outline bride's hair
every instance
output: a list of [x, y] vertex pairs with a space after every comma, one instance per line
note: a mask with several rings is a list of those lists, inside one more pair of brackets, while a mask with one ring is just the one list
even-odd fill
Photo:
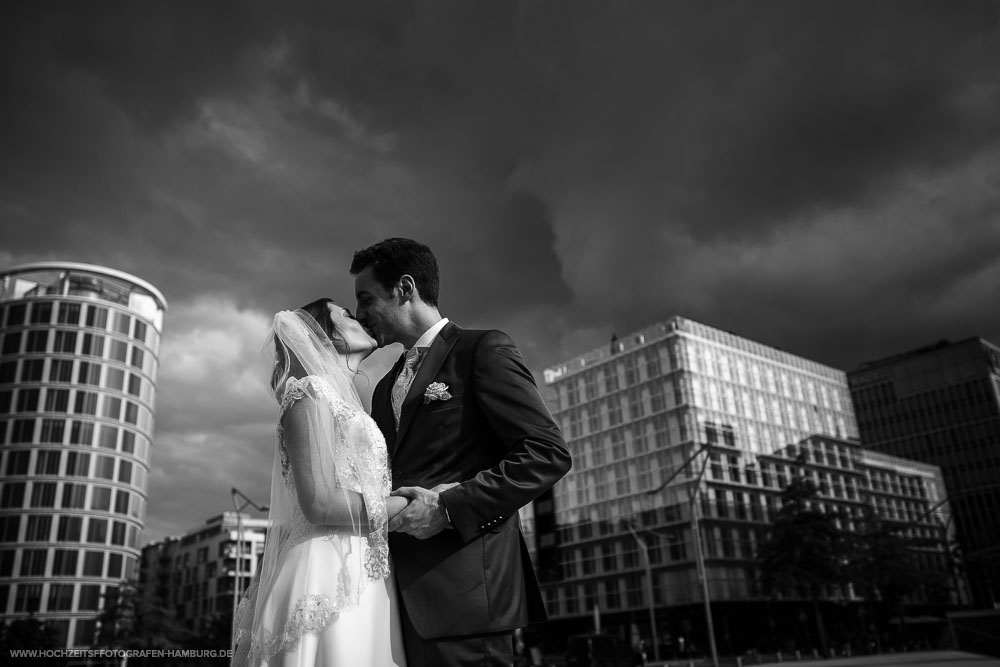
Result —
[[[336, 349], [342, 350], [345, 355], [351, 352], [346, 340], [333, 323], [328, 307], [330, 303], [336, 304], [333, 299], [326, 297], [321, 297], [297, 309], [310, 315], [317, 324], [319, 328], [329, 339]], [[295, 359], [290, 359], [283, 345], [275, 338], [275, 355], [270, 384], [271, 393], [280, 402], [285, 380], [291, 375], [295, 375], [297, 371], [293, 366], [301, 367]], [[360, 369], [350, 369], [356, 374], [360, 374]]]

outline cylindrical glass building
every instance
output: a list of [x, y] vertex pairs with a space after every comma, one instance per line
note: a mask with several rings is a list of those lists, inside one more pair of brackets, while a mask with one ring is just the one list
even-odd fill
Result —
[[92, 646], [99, 612], [106, 596], [113, 598], [120, 581], [133, 578], [140, 555], [139, 540], [144, 524], [160, 340], [166, 300], [153, 285], [127, 273], [95, 265], [50, 261], [20, 265], [0, 271], [0, 624], [28, 616], [55, 623], [66, 647]]

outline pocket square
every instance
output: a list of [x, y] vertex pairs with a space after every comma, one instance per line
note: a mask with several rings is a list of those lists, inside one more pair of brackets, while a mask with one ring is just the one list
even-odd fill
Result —
[[444, 401], [452, 398], [452, 396], [449, 392], [446, 384], [438, 382], [434, 382], [427, 386], [424, 393], [424, 403], [427, 404], [433, 401]]

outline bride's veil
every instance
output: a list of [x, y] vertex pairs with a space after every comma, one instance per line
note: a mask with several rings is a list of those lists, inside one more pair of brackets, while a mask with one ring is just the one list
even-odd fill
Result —
[[[362, 495], [367, 516], [365, 521], [352, 510], [349, 530], [343, 525], [335, 534], [368, 538], [364, 555], [352, 553], [349, 539], [342, 541], [344, 558], [362, 558], [364, 575], [347, 579], [346, 567], [339, 572], [336, 599], [301, 610], [302, 601], [290, 600], [294, 608], [274, 609], [275, 601], [283, 598], [274, 587], [279, 586], [281, 555], [300, 540], [304, 522], [302, 515], [293, 516], [298, 506], [292, 502], [293, 487], [283, 451], [276, 446], [272, 467], [269, 517], [271, 524], [259, 570], [237, 614], [234, 636], [234, 664], [253, 663], [289, 646], [289, 636], [306, 631], [320, 631], [342, 611], [355, 605], [367, 581], [384, 578], [388, 573], [387, 520], [384, 497], [388, 493], [389, 479], [386, 461], [360, 449], [371, 446], [371, 442], [351, 442], [357, 438], [345, 438], [339, 415], [363, 412], [363, 406], [344, 358], [312, 316], [303, 310], [281, 311], [275, 315], [269, 342], [273, 342], [274, 360], [270, 382], [271, 390], [283, 413], [294, 399], [303, 401], [309, 425], [309, 460], [314, 488], [338, 489], [344, 496], [344, 507], [357, 507], [350, 496]], [[336, 564], [330, 563], [330, 572], [336, 574]], [[302, 615], [309, 617], [303, 627]]]

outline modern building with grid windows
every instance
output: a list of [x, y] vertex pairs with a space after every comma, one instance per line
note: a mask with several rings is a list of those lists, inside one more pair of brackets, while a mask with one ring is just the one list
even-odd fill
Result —
[[[937, 468], [864, 452], [860, 444], [846, 374], [841, 371], [691, 320], [676, 316], [545, 370], [546, 397], [573, 454], [574, 468], [535, 509], [538, 563], [549, 610], [560, 635], [589, 630], [595, 616], [603, 618], [604, 628], [617, 628], [624, 639], [651, 638], [650, 606], [665, 655], [676, 650], [681, 636], [705, 649], [708, 625], [702, 609], [707, 591], [720, 653], [751, 649], [776, 628], [765, 623], [765, 599], [758, 588], [755, 553], [778, 504], [781, 490], [793, 474], [813, 476], [822, 487], [820, 505], [856, 517], [876, 496], [892, 498], [875, 509], [889, 517], [922, 517], [920, 528], [941, 537], [943, 489]], [[772, 621], [779, 626], [786, 620], [772, 611]], [[554, 533], [541, 528], [543, 516]], [[939, 538], [934, 550], [944, 549]]]
[[154, 285], [132, 275], [100, 266], [68, 262], [35, 262], [0, 271], [0, 623], [29, 616], [55, 624], [66, 647], [91, 646], [104, 598], [114, 595], [121, 580], [134, 577], [140, 554], [138, 543], [144, 526], [160, 340], [166, 301]]
[[941, 467], [949, 493], [957, 535], [977, 607], [1000, 608], [1000, 347], [978, 337], [956, 342], [942, 341], [926, 347], [866, 363], [847, 375], [864, 444], [885, 453], [928, 462]]
[[147, 594], [164, 607], [172, 611], [178, 622], [189, 630], [204, 633], [220, 622], [228, 631], [240, 598], [249, 586], [263, 552], [266, 534], [270, 524], [268, 519], [232, 512], [225, 512], [207, 520], [206, 524], [179, 536], [170, 537], [143, 546], [139, 580]]

